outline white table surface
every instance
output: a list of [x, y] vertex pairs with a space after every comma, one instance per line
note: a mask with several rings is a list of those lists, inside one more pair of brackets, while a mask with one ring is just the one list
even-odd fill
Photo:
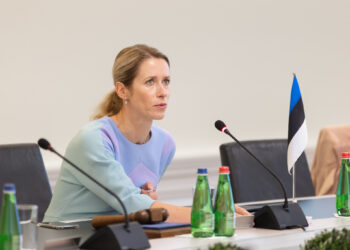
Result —
[[[150, 240], [151, 248], [153, 250], [188, 249], [208, 249], [208, 246], [213, 245], [218, 242], [227, 243], [232, 243], [245, 248], [250, 249], [300, 249], [300, 245], [303, 245], [307, 240], [312, 238], [317, 234], [326, 229], [330, 230], [333, 228], [350, 228], [350, 218], [334, 216], [335, 210], [335, 195], [326, 195], [328, 196], [308, 197], [298, 198], [298, 202], [304, 211], [305, 215], [310, 219], [309, 216], [314, 216], [314, 218], [309, 221], [309, 227], [307, 227], [305, 232], [301, 229], [274, 230], [253, 228], [237, 229], [233, 237], [193, 238], [190, 234], [177, 236], [172, 238], [167, 238]], [[237, 204], [243, 206], [256, 205], [260, 205], [260, 208], [263, 204], [270, 203], [283, 202], [283, 200], [271, 200], [267, 201], [242, 203]]]
[[268, 249], [300, 249], [300, 245], [303, 245], [305, 241], [312, 238], [317, 234], [326, 229], [330, 229], [335, 228], [339, 229], [346, 228], [350, 228], [350, 217], [333, 217], [331, 218], [319, 219], [311, 220], [309, 227], [307, 227], [305, 232], [301, 229], [275, 230], [261, 229], [255, 228], [237, 229], [233, 237], [221, 237], [199, 238], [194, 238], [189, 234], [177, 236], [169, 238], [156, 239], [150, 240], [151, 248], [153, 250], [189, 249], [208, 249], [208, 246], [213, 245], [218, 242], [227, 243], [232, 243], [244, 248], [261, 250]]

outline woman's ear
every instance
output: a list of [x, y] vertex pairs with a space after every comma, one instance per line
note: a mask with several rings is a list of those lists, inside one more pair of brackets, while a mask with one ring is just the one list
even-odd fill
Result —
[[116, 82], [115, 85], [115, 90], [118, 96], [123, 100], [127, 99], [127, 89], [125, 85], [121, 82]]

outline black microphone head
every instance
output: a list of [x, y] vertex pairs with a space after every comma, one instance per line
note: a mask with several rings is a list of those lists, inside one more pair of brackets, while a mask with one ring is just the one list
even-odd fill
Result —
[[51, 145], [50, 144], [46, 139], [42, 138], [38, 140], [38, 145], [43, 149], [47, 150], [51, 149]]
[[225, 132], [226, 129], [227, 131], [227, 128], [224, 122], [220, 120], [218, 120], [215, 122], [215, 126], [219, 131], [224, 132]]

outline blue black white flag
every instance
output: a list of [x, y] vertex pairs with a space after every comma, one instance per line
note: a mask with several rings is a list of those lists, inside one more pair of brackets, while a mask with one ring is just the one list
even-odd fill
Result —
[[294, 75], [292, 89], [291, 93], [290, 108], [289, 115], [288, 138], [287, 160], [288, 170], [289, 174], [298, 159], [302, 154], [306, 147], [307, 143], [307, 131], [306, 122], [303, 104], [300, 90], [298, 82], [295, 73]]

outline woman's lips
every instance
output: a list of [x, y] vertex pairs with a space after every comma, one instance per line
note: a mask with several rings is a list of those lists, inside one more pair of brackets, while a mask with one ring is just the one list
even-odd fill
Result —
[[167, 105], [166, 103], [163, 103], [155, 105], [155, 107], [159, 108], [160, 109], [166, 109]]

